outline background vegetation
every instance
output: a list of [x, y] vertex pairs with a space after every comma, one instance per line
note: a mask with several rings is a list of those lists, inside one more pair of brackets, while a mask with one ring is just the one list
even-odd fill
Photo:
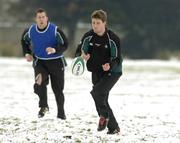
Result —
[[[81, 26], [77, 26], [83, 23], [90, 23], [90, 15], [94, 9], [104, 9], [108, 14], [108, 26], [112, 29], [121, 37], [124, 56], [128, 58], [139, 59], [154, 59], [152, 58], [167, 59], [173, 57], [180, 58], [180, 39], [179, 41], [180, 33], [180, 7], [179, 9], [180, 1], [178, 0], [153, 0], [149, 1], [145, 0], [139, 0], [135, 1], [131, 0], [111, 0], [113, 1], [105, 0], [57, 0], [53, 1], [47, 0], [33, 0], [29, 1], [21, 0], [1, 0], [0, 3], [1, 12], [0, 15], [0, 22], [8, 22], [12, 23], [18, 27], [16, 24], [19, 23], [26, 23], [24, 27], [33, 22], [34, 18], [34, 12], [37, 8], [41, 7], [47, 10], [50, 20], [61, 26], [65, 30], [69, 40], [70, 44], [69, 48], [68, 55], [72, 56], [75, 48], [77, 44], [76, 39], [79, 40], [86, 30], [87, 30], [91, 27], [87, 27], [83, 31]], [[6, 49], [6, 51], [14, 51], [12, 50], [7, 50], [9, 45], [5, 44], [4, 41], [0, 40], [0, 54], [3, 56], [12, 55], [16, 55], [20, 56], [22, 54], [7, 54], [7, 52], [2, 52], [2, 49]], [[11, 34], [18, 38], [14, 45], [17, 48], [21, 50], [19, 43], [20, 35], [16, 36], [14, 32]], [[77, 35], [77, 30], [81, 28], [81, 32]], [[4, 31], [0, 30], [0, 35], [4, 35]], [[3, 26], [7, 28], [5, 23]], [[22, 29], [19, 33], [23, 33]], [[8, 44], [11, 42], [10, 40]]]

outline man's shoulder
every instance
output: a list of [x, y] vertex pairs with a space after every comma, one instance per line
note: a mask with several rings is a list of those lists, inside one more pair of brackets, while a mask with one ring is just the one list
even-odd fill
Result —
[[108, 29], [107, 32], [109, 35], [109, 36], [114, 37], [118, 37], [116, 33], [110, 29]]
[[37, 25], [35, 23], [33, 23], [26, 28], [27, 32], [30, 32], [32, 28], [33, 29], [37, 29], [36, 28]]
[[109, 35], [110, 39], [114, 40], [117, 41], [115, 40], [120, 40], [119, 36], [114, 32], [112, 30], [108, 29], [107, 32]]
[[29, 25], [31, 26], [26, 27], [23, 32], [23, 35], [27, 35], [32, 27], [34, 25]]

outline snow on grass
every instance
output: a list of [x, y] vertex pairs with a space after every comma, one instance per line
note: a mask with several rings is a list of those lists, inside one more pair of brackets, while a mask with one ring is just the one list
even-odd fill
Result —
[[65, 80], [65, 87], [64, 91], [65, 95], [65, 109], [67, 117], [65, 121], [56, 118], [57, 111], [55, 99], [49, 84], [48, 87], [48, 100], [50, 111], [44, 118], [38, 118], [37, 114], [39, 110], [38, 105], [38, 97], [33, 92], [33, 71], [31, 63], [27, 63], [24, 59], [12, 58], [0, 58], [0, 92], [0, 143], [64, 143], [112, 143], [116, 142], [129, 143], [180, 143], [180, 96], [179, 98], [180, 93], [179, 89], [180, 85], [180, 63], [177, 61], [144, 61], [146, 60], [140, 61], [125, 60], [123, 64], [124, 73], [116, 85], [111, 91], [109, 101], [119, 124], [121, 129], [121, 135], [106, 135], [107, 129], [101, 132], [97, 132], [98, 117], [95, 108], [94, 102], [90, 94], [91, 86], [91, 77], [90, 73], [86, 71], [82, 76], [77, 77], [72, 75], [70, 72], [71, 59], [67, 59], [69, 65], [66, 69]]

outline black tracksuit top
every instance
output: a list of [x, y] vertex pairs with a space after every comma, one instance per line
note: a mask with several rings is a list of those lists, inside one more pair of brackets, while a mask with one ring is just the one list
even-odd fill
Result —
[[105, 33], [101, 36], [99, 36], [91, 30], [84, 34], [84, 35], [76, 51], [76, 56], [82, 55], [81, 54], [82, 49], [85, 53], [86, 54], [90, 54], [90, 58], [87, 62], [87, 69], [92, 72], [103, 72], [102, 65], [106, 63], [110, 63], [110, 71], [108, 72], [115, 73], [122, 73], [122, 57], [121, 50], [120, 41], [119, 37], [110, 30], [106, 29]]

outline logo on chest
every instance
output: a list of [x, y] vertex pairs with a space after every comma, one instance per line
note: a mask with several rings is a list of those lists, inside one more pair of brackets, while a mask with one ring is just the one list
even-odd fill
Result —
[[[97, 47], [104, 47], [106, 50], [108, 47], [108, 45], [107, 44], [103, 45], [103, 44], [94, 43], [94, 46]], [[93, 45], [93, 44], [92, 43], [92, 45]]]
[[94, 44], [96, 47], [100, 47], [102, 45], [97, 43], [96, 43]]

